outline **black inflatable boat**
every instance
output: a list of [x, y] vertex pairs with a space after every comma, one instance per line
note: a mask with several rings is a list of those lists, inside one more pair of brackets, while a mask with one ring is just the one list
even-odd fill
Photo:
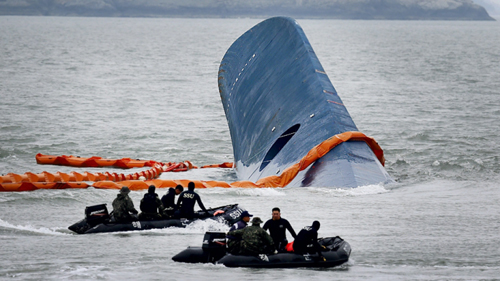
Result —
[[105, 203], [100, 205], [90, 206], [85, 208], [85, 218], [82, 220], [68, 227], [68, 229], [79, 234], [84, 234], [126, 231], [143, 230], [164, 228], [171, 227], [184, 227], [193, 222], [199, 220], [214, 220], [220, 223], [226, 224], [230, 226], [239, 220], [240, 215], [244, 210], [236, 204], [207, 209], [208, 213], [208, 216], [202, 211], [195, 212], [197, 218], [189, 220], [184, 218], [176, 219], [153, 220], [145, 221], [135, 221], [127, 223], [114, 223], [109, 219], [111, 218]]
[[331, 237], [318, 239], [319, 244], [325, 246], [326, 250], [321, 253], [325, 260], [319, 258], [318, 254], [308, 254], [302, 255], [291, 252], [281, 253], [270, 255], [248, 256], [233, 255], [226, 253], [226, 244], [225, 233], [215, 232], [207, 232], [204, 237], [203, 243], [202, 247], [190, 247], [176, 255], [172, 259], [177, 262], [198, 263], [210, 263], [222, 264], [228, 267], [243, 267], [266, 268], [282, 268], [305, 267], [332, 267], [340, 265], [348, 261], [351, 251], [350, 245], [340, 237]]

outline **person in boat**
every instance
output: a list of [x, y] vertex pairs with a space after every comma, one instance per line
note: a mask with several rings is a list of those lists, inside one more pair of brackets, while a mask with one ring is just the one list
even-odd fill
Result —
[[119, 193], [112, 203], [113, 209], [112, 213], [113, 217], [112, 221], [118, 223], [125, 222], [129, 222], [137, 220], [137, 216], [138, 212], [134, 207], [133, 202], [129, 196], [130, 191], [127, 186], [123, 186], [119, 192]]
[[188, 191], [183, 191], [179, 196], [176, 206], [177, 210], [174, 215], [177, 217], [190, 219], [195, 218], [194, 206], [197, 201], [198, 205], [206, 214], [208, 216], [208, 212], [204, 206], [199, 195], [194, 192], [195, 186], [194, 182], [188, 182]]
[[265, 230], [260, 227], [262, 221], [259, 217], [255, 217], [251, 221], [252, 225], [235, 231], [228, 232], [228, 236], [229, 235], [237, 237], [241, 237], [240, 247], [241, 247], [239, 254], [242, 255], [254, 255], [267, 254], [265, 255], [273, 254], [275, 251], [273, 239], [271, 237]]
[[290, 224], [289, 221], [281, 217], [280, 208], [276, 207], [272, 209], [272, 219], [268, 220], [263, 226], [263, 230], [269, 230], [271, 237], [273, 238], [274, 244], [278, 252], [286, 252], [285, 248], [288, 243], [286, 236], [286, 230], [288, 230], [293, 237], [296, 238], [296, 234], [294, 230]]
[[[226, 235], [227, 241], [227, 248], [229, 253], [234, 254], [238, 254], [240, 251], [241, 236], [239, 237], [234, 236], [230, 235]], [[229, 232], [245, 228], [253, 215], [249, 214], [249, 212], [247, 211], [243, 211], [240, 216], [240, 220], [234, 224], [233, 225], [229, 230]]]
[[162, 218], [161, 214], [162, 214], [164, 210], [163, 205], [157, 194], [155, 192], [155, 185], [150, 185], [148, 189], [148, 193], [146, 193], [141, 201], [140, 206], [141, 212], [139, 215], [139, 220], [157, 220]]
[[184, 189], [182, 185], [178, 185], [174, 188], [169, 188], [168, 192], [164, 195], [161, 199], [164, 209], [163, 216], [166, 217], [172, 217], [176, 211], [175, 196], [180, 194]]
[[325, 260], [321, 252], [322, 249], [325, 249], [318, 242], [318, 231], [320, 227], [320, 221], [314, 221], [311, 226], [307, 226], [302, 229], [298, 234], [295, 239], [293, 243], [293, 251], [298, 254], [318, 253], [319, 259]]

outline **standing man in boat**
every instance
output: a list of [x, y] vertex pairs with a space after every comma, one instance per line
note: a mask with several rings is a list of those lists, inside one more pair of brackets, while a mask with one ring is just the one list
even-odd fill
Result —
[[307, 226], [302, 229], [298, 234], [295, 239], [293, 245], [293, 249], [295, 253], [300, 254], [314, 253], [318, 253], [319, 258], [324, 261], [325, 259], [320, 251], [324, 248], [318, 242], [318, 231], [320, 227], [320, 221], [314, 221], [311, 226]]
[[123, 186], [119, 192], [119, 193], [112, 203], [113, 209], [113, 216], [114, 222], [129, 222], [137, 220], [137, 216], [138, 212], [134, 207], [133, 201], [131, 199], [128, 195], [131, 192], [127, 186]]
[[[240, 251], [241, 235], [240, 237], [234, 236], [228, 234], [227, 236], [226, 234], [228, 252], [232, 254], [238, 254]], [[253, 215], [249, 214], [249, 212], [247, 211], [243, 211], [240, 216], [240, 220], [234, 224], [233, 225], [229, 230], [229, 232], [245, 228]]]
[[175, 213], [177, 217], [191, 219], [195, 217], [194, 208], [195, 203], [197, 202], [199, 207], [205, 212], [208, 217], [208, 212], [204, 206], [199, 195], [194, 192], [195, 186], [194, 182], [188, 182], [188, 190], [181, 193], [177, 202], [177, 210]]
[[180, 194], [184, 189], [182, 185], [178, 185], [174, 188], [169, 188], [168, 192], [164, 195], [161, 199], [164, 209], [164, 213], [163, 213], [165, 217], [172, 217], [176, 211], [175, 196]]
[[141, 212], [139, 215], [139, 220], [156, 220], [161, 219], [161, 215], [164, 210], [162, 203], [158, 196], [155, 192], [155, 185], [150, 185], [148, 189], [148, 193], [146, 193], [141, 201], [140, 206]]
[[269, 230], [271, 236], [274, 242], [274, 244], [278, 252], [286, 252], [285, 248], [288, 243], [286, 236], [286, 230], [288, 230], [293, 237], [296, 238], [296, 234], [294, 230], [290, 224], [287, 220], [281, 217], [280, 208], [276, 207], [272, 209], [272, 218], [265, 223], [263, 227], [264, 230]]
[[251, 221], [252, 225], [241, 229], [229, 232], [228, 234], [237, 237], [241, 237], [241, 249], [239, 254], [244, 255], [255, 255], [264, 254], [268, 255], [274, 253], [275, 251], [273, 239], [271, 237], [265, 230], [260, 227], [262, 221], [259, 217], [255, 217]]

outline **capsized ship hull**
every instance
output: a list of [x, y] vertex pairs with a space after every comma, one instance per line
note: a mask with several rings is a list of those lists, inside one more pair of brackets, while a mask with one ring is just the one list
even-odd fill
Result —
[[[264, 21], [250, 29], [234, 42], [222, 59], [219, 71], [219, 90], [231, 134], [236, 172], [240, 180], [256, 181], [267, 176], [278, 175], [286, 168], [296, 163], [314, 147], [332, 136], [349, 131], [359, 131], [322, 67], [302, 29], [294, 19], [283, 17], [275, 17]], [[375, 155], [366, 143], [361, 141], [348, 141], [337, 146], [300, 173], [286, 186], [345, 187], [349, 187], [392, 182], [391, 178]]]

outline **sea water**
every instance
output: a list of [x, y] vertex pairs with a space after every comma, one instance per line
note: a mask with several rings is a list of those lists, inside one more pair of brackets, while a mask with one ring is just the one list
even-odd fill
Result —
[[[353, 248], [349, 263], [336, 268], [262, 269], [228, 268], [219, 265], [174, 263], [170, 258], [188, 246], [201, 246], [204, 231], [227, 231], [229, 227], [211, 222], [198, 222], [184, 229], [169, 229], [76, 236], [66, 228], [83, 217], [85, 206], [106, 203], [110, 209], [117, 190], [47, 190], [0, 194], [0, 279], [27, 280], [139, 280], [500, 280], [500, 183], [500, 66], [500, 24], [495, 22], [449, 21], [372, 21], [298, 20], [322, 64], [360, 131], [375, 138], [385, 151], [386, 169], [397, 182], [391, 186], [376, 185], [347, 189], [313, 187], [274, 189], [197, 189], [206, 207], [236, 203], [265, 220], [270, 219], [272, 207], [279, 207], [296, 231], [316, 220], [321, 222], [320, 237], [342, 236]], [[185, 19], [18, 17], [3, 16], [0, 20], [0, 174], [34, 172], [104, 171], [96, 168], [80, 169], [69, 167], [36, 165], [35, 154], [94, 156], [109, 158], [129, 157], [167, 162], [191, 160], [196, 166], [233, 161], [231, 140], [217, 88], [217, 74], [220, 61], [228, 47], [243, 33], [263, 19]], [[160, 178], [237, 181], [232, 169], [205, 169], [178, 173], [164, 173]], [[131, 196], [137, 208], [144, 192], [132, 191]], [[108, 171], [131, 173], [136, 170], [104, 169]], [[167, 189], [157, 189], [161, 197]]]

